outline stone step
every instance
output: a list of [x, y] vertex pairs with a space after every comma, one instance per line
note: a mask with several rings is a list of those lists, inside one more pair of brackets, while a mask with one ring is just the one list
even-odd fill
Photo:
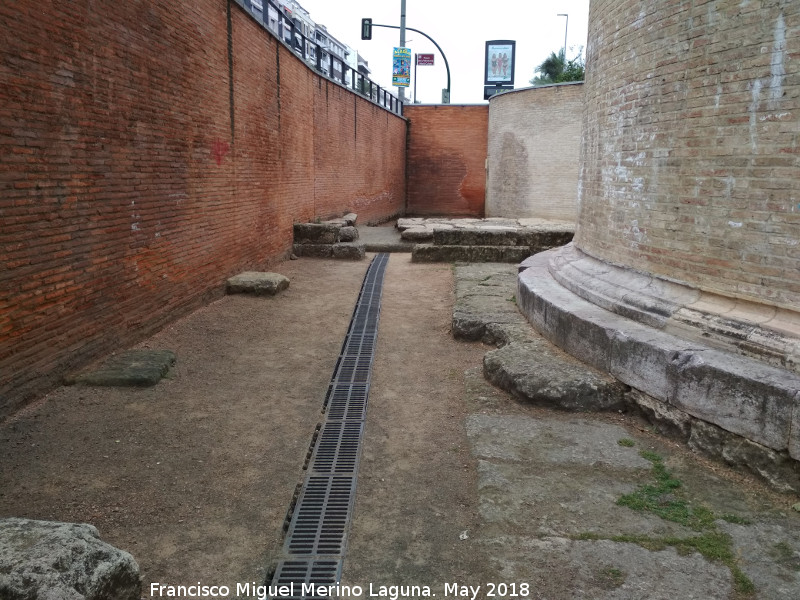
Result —
[[294, 244], [293, 249], [293, 253], [298, 257], [331, 258], [353, 260], [362, 260], [365, 256], [365, 247], [363, 243], [355, 242], [341, 242], [329, 244]]
[[572, 240], [573, 232], [571, 228], [565, 229], [561, 228], [545, 229], [516, 228], [501, 226], [482, 226], [478, 228], [462, 229], [434, 229], [432, 238], [435, 245], [450, 246], [462, 245], [467, 246], [527, 246], [531, 253], [567, 244]]
[[293, 227], [294, 239], [294, 244], [334, 244], [340, 242], [351, 242], [358, 239], [358, 230], [355, 226], [347, 225], [343, 223], [334, 222], [316, 223], [295, 223]]
[[456, 300], [453, 312], [452, 331], [455, 338], [500, 345], [499, 349], [488, 352], [484, 357], [483, 368], [486, 379], [498, 387], [527, 402], [576, 411], [601, 410], [619, 410], [626, 407], [626, 387], [612, 377], [580, 362], [557, 348], [534, 331], [518, 309], [516, 302], [517, 271], [515, 266], [502, 264], [470, 264], [456, 267]]
[[499, 263], [518, 263], [530, 256], [531, 252], [529, 246], [476, 246], [421, 244], [416, 244], [412, 252], [412, 262], [430, 263], [435, 262], [469, 262], [484, 263], [488, 262]]

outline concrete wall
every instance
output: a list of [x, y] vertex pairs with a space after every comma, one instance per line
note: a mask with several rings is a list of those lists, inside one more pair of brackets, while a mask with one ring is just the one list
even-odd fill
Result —
[[800, 3], [793, 0], [675, 2], [671, 0], [592, 0], [587, 58], [586, 103], [577, 246], [595, 257], [727, 295], [797, 310], [800, 305], [800, 36]]
[[581, 132], [584, 106], [582, 83], [522, 89], [494, 96], [490, 101], [489, 117], [488, 168], [486, 199], [486, 217], [520, 217], [575, 221], [577, 217], [577, 202]]
[[409, 215], [463, 216], [480, 217], [484, 216], [485, 188], [485, 166], [487, 146], [489, 107], [485, 105], [466, 106], [456, 105], [409, 105], [404, 108], [404, 116], [409, 120], [409, 135], [407, 153], [408, 198], [406, 210]]
[[209, 0], [181, 3], [164, 0], [97, 3], [87, 0], [53, 3], [21, 0], [0, 5], [0, 23], [6, 33], [0, 56], [0, 416], [58, 381], [61, 375], [106, 352], [133, 343], [217, 293], [228, 276], [244, 269], [262, 268], [283, 256], [292, 244], [292, 223], [354, 210], [364, 221], [389, 217], [404, 210], [406, 121], [316, 75], [231, 1]]

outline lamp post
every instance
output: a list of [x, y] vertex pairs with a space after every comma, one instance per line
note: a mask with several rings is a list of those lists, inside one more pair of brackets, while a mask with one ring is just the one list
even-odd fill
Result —
[[556, 16], [562, 16], [566, 17], [565, 26], [565, 37], [563, 54], [565, 63], [566, 65], [566, 54], [567, 42], [568, 20], [568, 14], [565, 14], [561, 13]]
[[[401, 7], [400, 30], [400, 47], [405, 47], [406, 43], [406, 0], [401, 0]], [[405, 102], [405, 87], [399, 87], [398, 92], [398, 97], [401, 102]]]

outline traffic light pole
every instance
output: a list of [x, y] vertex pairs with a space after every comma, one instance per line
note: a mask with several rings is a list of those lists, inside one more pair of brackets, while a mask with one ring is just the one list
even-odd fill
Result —
[[[424, 36], [434, 44], [441, 54], [444, 60], [447, 72], [447, 88], [443, 92], [443, 104], [450, 104], [451, 76], [449, 66], [446, 56], [436, 41], [425, 33], [417, 29], [405, 26], [405, 30], [413, 31]], [[380, 27], [397, 29], [401, 29], [400, 26], [377, 24], [371, 22], [371, 19], [362, 19], [362, 39], [371, 39], [371, 27]]]

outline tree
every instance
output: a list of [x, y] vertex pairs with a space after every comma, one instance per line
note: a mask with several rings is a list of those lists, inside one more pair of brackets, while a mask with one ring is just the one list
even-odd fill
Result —
[[576, 81], [583, 81], [585, 74], [585, 66], [581, 48], [576, 57], [566, 61], [563, 49], [557, 54], [554, 52], [535, 69], [535, 73], [541, 73], [530, 80], [530, 83], [537, 86]]

